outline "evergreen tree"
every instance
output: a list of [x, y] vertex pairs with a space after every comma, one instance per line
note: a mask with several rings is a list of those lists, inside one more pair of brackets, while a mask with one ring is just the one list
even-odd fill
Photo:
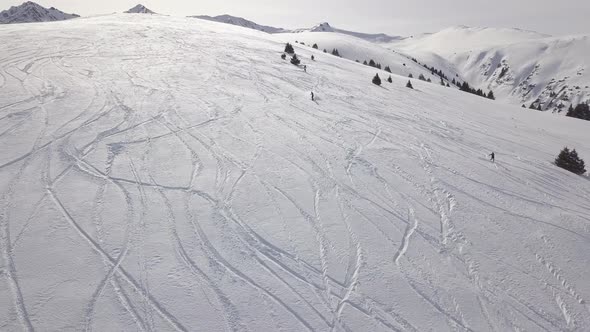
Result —
[[570, 111], [569, 109], [566, 115], [566, 116], [571, 117], [582, 119], [590, 121], [590, 109], [589, 105], [584, 103], [579, 103], [574, 109], [570, 104]]
[[534, 102], [530, 104], [529, 109], [531, 109], [536, 110], [536, 106], [535, 108]]
[[286, 43], [285, 47], [284, 52], [290, 54], [294, 54], [295, 52], [293, 47], [290, 43]]
[[334, 48], [332, 52], [332, 56], [333, 55], [340, 57], [339, 51], [338, 50]]
[[456, 82], [454, 78], [452, 80], [452, 84], [455, 85], [456, 85]]
[[387, 66], [383, 69], [386, 71], [390, 73], [392, 72], [389, 66]]
[[430, 78], [429, 79], [428, 77], [427, 82], [431, 83], [432, 82]]
[[418, 78], [420, 80], [425, 81], [426, 80], [423, 74], [420, 74]]
[[379, 74], [376, 74], [373, 79], [372, 82], [374, 84], [380, 86], [381, 84], [381, 80], [379, 76], [377, 75]]
[[410, 80], [409, 80], [406, 85], [407, 88], [413, 89], [413, 85], [412, 85]]
[[285, 60], [286, 58], [286, 54], [284, 53], [282, 54], [281, 55], [281, 59]]
[[446, 87], [450, 87], [449, 83], [447, 81], [446, 86]]
[[409, 78], [413, 78], [413, 74], [412, 76], [411, 72], [408, 76]]
[[299, 65], [300, 63], [300, 61], [296, 54], [295, 53], [291, 59], [291, 64], [295, 65]]
[[365, 59], [363, 63], [364, 65], [368, 65], [367, 61]]
[[579, 158], [577, 153], [575, 149], [570, 151], [566, 146], [558, 156], [555, 160], [555, 165], [559, 167], [567, 170], [576, 174], [581, 175], [585, 173], [585, 164], [583, 160]]
[[318, 47], [317, 43], [314, 43], [312, 47], [312, 48], [317, 49], [318, 49]]
[[327, 50], [325, 49], [323, 49], [323, 53], [327, 53]]
[[443, 86], [445, 86], [445, 84], [442, 77], [440, 79], [440, 84]]
[[390, 75], [387, 80], [390, 84], [391, 83], [393, 82], [391, 75]]
[[376, 67], [376, 64], [373, 59], [370, 59], [369, 64], [369, 66], [374, 67]]
[[492, 90], [491, 89], [487, 95], [487, 98], [493, 100], [495, 100], [495, 97]]
[[522, 104], [522, 108], [526, 108], [526, 105], [524, 104]]

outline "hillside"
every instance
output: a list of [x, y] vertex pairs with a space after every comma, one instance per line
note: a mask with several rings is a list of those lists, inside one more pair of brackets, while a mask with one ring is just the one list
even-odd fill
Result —
[[391, 36], [386, 34], [380, 33], [376, 34], [364, 33], [346, 30], [333, 27], [327, 22], [324, 22], [310, 28], [297, 29], [290, 31], [285, 31], [288, 32], [295, 33], [318, 32], [331, 32], [351, 36], [365, 40], [374, 43], [388, 43], [399, 40], [404, 38], [397, 36]]
[[580, 36], [551, 37], [537, 33], [515, 29], [500, 29], [455, 27], [433, 34], [391, 43], [390, 48], [417, 58], [425, 63], [457, 72], [462, 79], [466, 80], [473, 86], [487, 90], [493, 90], [497, 99], [516, 105], [539, 106], [545, 111], [556, 112], [565, 111], [569, 105], [590, 101], [590, 73], [586, 72], [590, 66], [590, 62], [585, 54], [590, 54], [590, 36]]
[[206, 15], [200, 15], [196, 16], [189, 16], [189, 17], [201, 19], [211, 21], [228, 24], [239, 26], [264, 32], [269, 33], [278, 33], [286, 31], [281, 28], [276, 28], [274, 27], [261, 25], [243, 18], [229, 15], [210, 16]]
[[79, 15], [73, 14], [67, 14], [53, 7], [47, 8], [41, 6], [31, 1], [28, 1], [18, 6], [13, 6], [6, 10], [0, 12], [0, 24], [25, 23], [41, 22], [60, 21], [79, 17]]
[[[325, 49], [330, 54], [335, 49], [337, 49], [341, 57], [353, 61], [357, 60], [361, 63], [372, 60], [382, 65], [382, 70], [373, 69], [382, 77], [388, 77], [388, 73], [384, 71], [385, 66], [389, 66], [392, 73], [407, 77], [411, 74], [417, 79], [421, 73], [427, 79], [431, 79], [432, 83], [439, 84], [441, 79], [438, 76], [431, 74], [431, 71], [418, 64], [413, 62], [411, 58], [382, 47], [378, 44], [366, 41], [353, 36], [343, 34], [336, 32], [309, 32], [287, 33], [282, 33], [274, 35], [276, 40], [292, 43], [297, 49], [307, 49], [308, 51], [312, 48], [313, 44], [317, 44], [319, 53], [313, 53], [318, 57], [333, 56], [329, 54], [320, 53]], [[296, 42], [305, 44], [305, 46], [298, 44]]]
[[[284, 43], [280, 36], [202, 20], [151, 15], [117, 14], [55, 23], [0, 26], [3, 53], [0, 62], [0, 290], [0, 326], [2, 330], [189, 331], [590, 331], [590, 206], [590, 180], [559, 169], [551, 163], [562, 147], [576, 148], [582, 158], [590, 161], [589, 123], [506, 105], [413, 79], [414, 90], [404, 87], [408, 77], [392, 75], [394, 80], [379, 87], [369, 83], [376, 70], [295, 44], [308, 73], [280, 58]], [[496, 151], [496, 164], [486, 159], [489, 152]], [[319, 55], [313, 64], [308, 60], [312, 54]]]

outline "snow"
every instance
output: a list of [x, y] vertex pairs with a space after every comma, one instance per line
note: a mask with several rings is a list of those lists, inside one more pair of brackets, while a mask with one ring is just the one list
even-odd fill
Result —
[[[552, 161], [563, 146], [577, 149], [581, 157], [590, 160], [590, 135], [585, 121], [525, 110], [413, 79], [414, 91], [404, 87], [408, 78], [394, 75], [394, 81], [378, 87], [370, 83], [375, 69], [295, 45], [308, 73], [279, 58], [285, 44], [278, 36], [202, 20], [159, 16], [119, 14], [54, 23], [0, 26], [0, 43], [4, 46], [0, 69], [0, 322], [1, 330], [307, 331], [489, 331], [590, 330], [590, 256], [590, 181], [553, 166]], [[486, 159], [489, 152], [496, 151], [496, 164]], [[310, 90], [316, 92], [317, 102], [310, 101]]]
[[474, 87], [494, 91], [497, 100], [516, 105], [541, 103], [544, 111], [565, 113], [570, 104], [576, 105], [580, 103], [590, 101], [590, 73], [586, 72], [590, 65], [587, 54], [590, 54], [590, 37], [585, 35], [575, 36], [551, 37], [533, 32], [515, 29], [504, 29], [453, 27], [437, 33], [414, 38], [410, 38], [388, 44], [390, 48], [415, 57], [423, 63], [454, 73]]
[[0, 12], [0, 24], [20, 23], [43, 22], [66, 20], [79, 17], [79, 15], [73, 14], [67, 14], [53, 7], [49, 8], [45, 8], [31, 1], [28, 1], [18, 6], [13, 6], [7, 10]]

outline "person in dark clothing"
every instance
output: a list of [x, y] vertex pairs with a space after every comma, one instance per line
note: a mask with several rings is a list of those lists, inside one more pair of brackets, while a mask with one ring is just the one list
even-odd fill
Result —
[[311, 92], [311, 100], [314, 101], [315, 101], [315, 96], [313, 92]]
[[490, 157], [490, 161], [495, 162], [495, 153], [493, 152], [489, 155]]
[[307, 66], [305, 65], [303, 66], [304, 72], [306, 72]]

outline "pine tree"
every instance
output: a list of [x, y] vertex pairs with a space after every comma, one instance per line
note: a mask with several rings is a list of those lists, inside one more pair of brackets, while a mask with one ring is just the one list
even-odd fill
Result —
[[559, 167], [567, 170], [576, 174], [581, 175], [585, 173], [585, 164], [583, 160], [579, 158], [577, 153], [575, 149], [570, 151], [566, 146], [558, 156], [555, 160], [555, 165]]
[[381, 80], [379, 76], [377, 75], [379, 74], [376, 74], [373, 79], [372, 82], [374, 84], [380, 86], [381, 84]]
[[427, 82], [431, 83], [432, 82], [430, 78], [429, 79], [428, 77]]
[[440, 79], [440, 84], [443, 86], [445, 86], [445, 84], [442, 77]]
[[286, 43], [285, 47], [284, 52], [290, 54], [294, 54], [295, 52], [293, 47], [290, 43]]
[[374, 67], [376, 67], [376, 64], [373, 59], [370, 59], [369, 64], [369, 66]]
[[334, 48], [332, 52], [332, 56], [333, 55], [340, 57], [339, 51], [338, 50]]
[[391, 83], [393, 82], [391, 75], [390, 75], [387, 80], [390, 84]]
[[317, 49], [318, 49], [318, 47], [317, 43], [314, 43], [312, 47], [312, 48]]
[[364, 65], [368, 65], [367, 61], [365, 59], [363, 62]]
[[291, 64], [295, 65], [299, 65], [300, 63], [300, 61], [296, 54], [295, 53], [291, 59]]
[[383, 69], [386, 71], [390, 73], [392, 72], [389, 66], [387, 66]]
[[413, 78], [413, 74], [412, 76], [411, 72], [408, 76], [409, 78]]
[[281, 59], [285, 60], [286, 58], [286, 54], [284, 53], [282, 54], [281, 55]]
[[492, 90], [491, 89], [487, 95], [487, 98], [493, 100], [495, 100], [495, 97]]
[[409, 80], [406, 85], [407, 88], [413, 89], [413, 85], [412, 85], [410, 80]]
[[522, 108], [526, 108], [526, 105], [524, 104], [522, 104]]
[[323, 49], [323, 53], [327, 53], [327, 50], [325, 49]]
[[418, 78], [420, 80], [425, 81], [426, 80], [423, 74], [420, 74]]
[[450, 87], [449, 83], [447, 81], [446, 86], [446, 87]]

